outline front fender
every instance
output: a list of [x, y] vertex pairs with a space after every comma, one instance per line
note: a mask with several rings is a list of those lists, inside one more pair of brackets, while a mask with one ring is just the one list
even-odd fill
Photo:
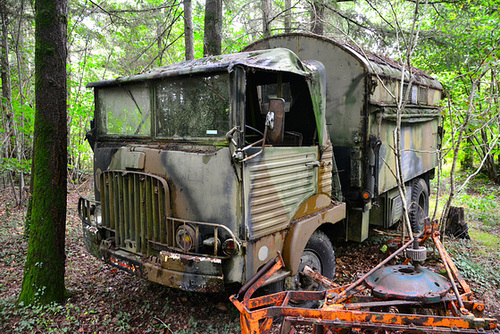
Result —
[[314, 231], [323, 224], [334, 224], [346, 218], [346, 208], [345, 203], [332, 201], [329, 196], [323, 194], [319, 194], [311, 197], [305, 201], [296, 213], [292, 220], [290, 231], [286, 237], [283, 249], [283, 259], [287, 270], [291, 271], [291, 276], [297, 273], [301, 257], [306, 245]]

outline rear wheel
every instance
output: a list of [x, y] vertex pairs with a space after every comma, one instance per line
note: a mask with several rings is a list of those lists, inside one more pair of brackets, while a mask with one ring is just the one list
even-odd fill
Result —
[[425, 180], [421, 178], [413, 179], [413, 183], [411, 193], [411, 203], [409, 209], [409, 216], [411, 225], [413, 232], [419, 233], [423, 230], [425, 225], [424, 220], [428, 216], [429, 210], [429, 189]]

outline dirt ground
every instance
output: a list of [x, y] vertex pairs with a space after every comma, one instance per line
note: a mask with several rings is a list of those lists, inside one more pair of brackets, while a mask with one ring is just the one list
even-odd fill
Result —
[[[239, 313], [229, 301], [227, 294], [202, 294], [185, 292], [161, 286], [129, 275], [100, 262], [87, 253], [80, 237], [80, 223], [76, 213], [77, 201], [80, 194], [90, 194], [88, 182], [77, 187], [72, 185], [68, 197], [66, 286], [68, 293], [67, 302], [63, 305], [50, 305], [42, 307], [28, 307], [16, 308], [15, 304], [21, 287], [27, 244], [23, 237], [23, 227], [25, 208], [14, 208], [8, 190], [0, 192], [0, 287], [0, 333], [113, 333], [117, 332], [134, 333], [240, 333]], [[351, 282], [377, 264], [381, 258], [381, 245], [386, 236], [375, 234], [366, 242], [361, 244], [349, 243], [341, 244], [336, 247], [337, 263], [336, 281], [342, 284]], [[500, 318], [500, 304], [495, 293], [500, 287], [496, 287], [493, 292], [482, 289], [477, 298], [486, 304], [485, 316]], [[470, 282], [474, 290], [477, 283]]]

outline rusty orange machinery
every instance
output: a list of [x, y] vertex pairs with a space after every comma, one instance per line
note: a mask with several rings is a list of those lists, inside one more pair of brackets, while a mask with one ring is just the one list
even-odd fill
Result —
[[[473, 302], [471, 290], [460, 274], [440, 241], [436, 221], [431, 224], [427, 220], [425, 230], [417, 237], [408, 241], [374, 268], [350, 285], [341, 286], [305, 267], [304, 274], [317, 281], [327, 289], [323, 291], [288, 291], [252, 298], [255, 291], [284, 265], [280, 254], [266, 265], [230, 299], [240, 312], [240, 317], [242, 333], [261, 334], [274, 332], [278, 326], [281, 333], [310, 332], [315, 334], [332, 333], [500, 333], [496, 319], [480, 318], [485, 305]], [[435, 273], [420, 264], [426, 259], [426, 248], [421, 246], [427, 239], [432, 239], [438, 251], [447, 274], [447, 278]], [[386, 265], [404, 250], [407, 259], [402, 265]], [[280, 323], [273, 326], [274, 319], [279, 319]], [[313, 304], [317, 307], [304, 307]]]

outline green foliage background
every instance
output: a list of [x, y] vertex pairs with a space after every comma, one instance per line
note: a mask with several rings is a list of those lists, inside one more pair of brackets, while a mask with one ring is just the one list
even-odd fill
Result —
[[[418, 40], [411, 59], [412, 65], [420, 68], [442, 81], [447, 97], [443, 102], [446, 132], [445, 151], [452, 145], [457, 129], [464, 121], [469, 105], [473, 106], [463, 147], [459, 152], [459, 160], [468, 168], [479, 165], [485, 156], [484, 171], [492, 181], [499, 182], [499, 146], [487, 147], [499, 134], [498, 68], [499, 64], [500, 17], [498, 0], [480, 1], [461, 0], [453, 2], [420, 2], [416, 13], [416, 2], [404, 1], [322, 1], [314, 1], [324, 7], [323, 23], [325, 35], [398, 59], [405, 59], [414, 20], [418, 31]], [[85, 133], [93, 116], [93, 91], [84, 87], [89, 82], [134, 74], [156, 67], [184, 60], [184, 25], [182, 0], [114, 0], [102, 2], [91, 2], [87, 0], [69, 0], [68, 44], [69, 50], [68, 68], [69, 76], [68, 127], [70, 135], [68, 143], [71, 178], [77, 180], [91, 170], [92, 154], [85, 140]], [[8, 0], [7, 9], [10, 18], [7, 23], [12, 86], [13, 123], [19, 131], [24, 151], [22, 162], [11, 157], [4, 157], [0, 169], [0, 177], [10, 171], [29, 172], [33, 131], [34, 85], [34, 39], [33, 4], [24, 0]], [[249, 43], [262, 37], [262, 13], [260, 1], [237, 0], [223, 2], [222, 53], [236, 53]], [[287, 11], [283, 0], [273, 0], [271, 4], [271, 34], [284, 33], [285, 16], [290, 15], [292, 32], [309, 31], [311, 19], [311, 2], [292, 1], [292, 8]], [[192, 4], [193, 14], [195, 59], [203, 56], [204, 0], [193, 0]], [[1, 150], [7, 150], [5, 141]], [[471, 96], [473, 84], [476, 88]]]

